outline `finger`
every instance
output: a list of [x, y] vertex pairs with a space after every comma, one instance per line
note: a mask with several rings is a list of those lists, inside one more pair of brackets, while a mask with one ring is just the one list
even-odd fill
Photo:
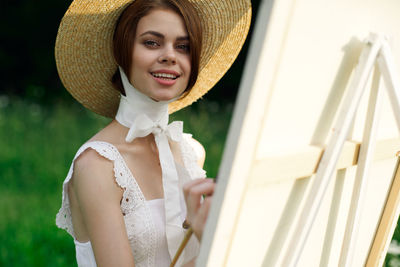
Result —
[[204, 201], [199, 210], [193, 223], [193, 230], [199, 240], [201, 240], [203, 231], [208, 217], [209, 211], [212, 201], [212, 197], [206, 197]]
[[204, 194], [209, 195], [213, 193], [214, 191], [215, 184], [211, 181], [204, 181], [204, 178], [203, 181], [193, 185], [189, 188], [187, 190], [185, 198], [186, 203], [187, 207], [187, 220], [191, 223], [199, 209], [201, 205], [202, 197]]
[[213, 183], [213, 179], [207, 178], [208, 179], [201, 178], [200, 179], [196, 179], [184, 184], [183, 186], [183, 190], [185, 198], [186, 200], [187, 198], [189, 193], [192, 188], [200, 184], [209, 183]]
[[190, 202], [191, 203], [195, 203], [200, 202], [202, 196], [205, 195], [212, 195], [214, 191], [215, 185], [214, 183], [210, 182], [204, 182], [195, 185], [190, 188], [187, 193], [186, 200]]
[[203, 203], [200, 208], [198, 213], [199, 219], [200, 222], [205, 223], [205, 222], [207, 219], [209, 211], [212, 201], [212, 197], [206, 197], [203, 202]]
[[200, 179], [195, 179], [190, 181], [190, 182], [185, 183], [183, 186], [183, 191], [186, 199], [186, 195], [187, 196], [190, 189], [194, 186], [198, 184], [204, 182], [202, 181], [206, 179], [198, 178]]

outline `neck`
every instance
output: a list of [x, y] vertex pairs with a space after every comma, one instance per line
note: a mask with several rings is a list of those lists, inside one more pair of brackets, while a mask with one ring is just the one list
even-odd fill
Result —
[[168, 111], [168, 104], [172, 101], [156, 101], [145, 95], [132, 86], [122, 68], [120, 67], [120, 71], [123, 87], [124, 87], [126, 96], [121, 95], [119, 107], [117, 114], [115, 118], [119, 123], [126, 127], [130, 128], [133, 124], [138, 115], [144, 114], [148, 116], [152, 121], [161, 125], [167, 125], [169, 116]]

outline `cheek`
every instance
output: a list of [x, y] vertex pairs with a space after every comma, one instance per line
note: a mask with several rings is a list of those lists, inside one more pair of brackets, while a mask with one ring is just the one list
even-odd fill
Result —
[[137, 48], [134, 48], [134, 50], [132, 56], [132, 68], [140, 69], [145, 70], [148, 68], [153, 61], [155, 57], [154, 53], [145, 49], [141, 49], [141, 46], [137, 46]]
[[132, 59], [132, 69], [136, 69], [138, 71], [139, 69], [139, 71], [144, 68], [146, 64], [145, 63], [145, 57], [139, 53], [139, 54], [134, 55]]

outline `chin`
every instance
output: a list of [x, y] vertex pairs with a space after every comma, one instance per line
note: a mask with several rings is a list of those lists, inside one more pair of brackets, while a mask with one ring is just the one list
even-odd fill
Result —
[[178, 97], [183, 94], [181, 93], [168, 94], [171, 92], [165, 93], [165, 92], [161, 94], [156, 94], [152, 96], [152, 99], [158, 101], [168, 101]]
[[152, 99], [158, 102], [161, 101], [168, 101], [174, 98], [176, 96], [167, 96], [163, 95], [165, 96], [155, 96], [151, 97]]

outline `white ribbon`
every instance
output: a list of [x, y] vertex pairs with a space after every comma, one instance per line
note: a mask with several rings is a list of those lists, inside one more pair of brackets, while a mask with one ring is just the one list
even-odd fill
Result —
[[144, 137], [152, 133], [156, 136], [157, 135], [164, 134], [168, 136], [172, 141], [176, 142], [180, 142], [182, 138], [183, 129], [183, 125], [182, 121], [176, 121], [166, 126], [159, 123], [154, 123], [148, 116], [144, 114], [140, 114], [135, 120], [131, 126], [129, 131], [126, 137], [126, 142], [132, 142], [135, 138], [140, 137]]
[[152, 133], [154, 134], [155, 140], [159, 153], [159, 158], [162, 171], [162, 180], [163, 184], [166, 221], [166, 233], [168, 248], [171, 258], [173, 257], [178, 249], [180, 242], [184, 238], [184, 233], [182, 227], [182, 222], [180, 219], [181, 211], [180, 209], [178, 177], [174, 160], [168, 140], [169, 139], [176, 142], [182, 141], [183, 123], [179, 121], [174, 122], [166, 126], [155, 123], [147, 116], [145, 114], [141, 114], [136, 118], [129, 131], [126, 137], [126, 141], [130, 142], [139, 137], [144, 137]]
[[184, 236], [184, 231], [182, 227], [182, 221], [181, 214], [183, 214], [180, 203], [180, 193], [178, 176], [173, 155], [169, 144], [169, 140], [176, 142], [182, 141], [183, 127], [182, 121], [176, 121], [168, 125], [168, 103], [172, 101], [164, 102], [157, 102], [153, 100], [141, 93], [131, 85], [122, 69], [120, 68], [121, 77], [126, 94], [126, 96], [121, 96], [120, 106], [116, 116], [116, 120], [130, 129], [125, 139], [128, 142], [132, 142], [135, 138], [144, 137], [152, 133], [154, 134], [156, 145], [158, 149], [160, 164], [162, 172], [162, 179], [164, 194], [164, 199], [166, 222], [166, 235], [169, 253], [172, 260], [177, 251], [181, 241]]

